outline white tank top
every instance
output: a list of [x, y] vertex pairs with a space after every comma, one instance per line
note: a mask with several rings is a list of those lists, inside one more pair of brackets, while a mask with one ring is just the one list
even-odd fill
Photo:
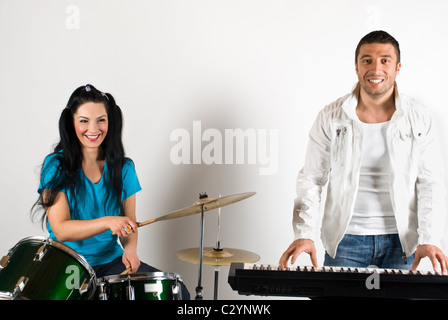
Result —
[[386, 137], [387, 129], [389, 126], [389, 122], [381, 123], [362, 123], [364, 132], [363, 137], [361, 167], [359, 181], [359, 188], [354, 208], [354, 212], [346, 233], [358, 235], [368, 235], [391, 234], [398, 233], [392, 207], [389, 189], [390, 161]]

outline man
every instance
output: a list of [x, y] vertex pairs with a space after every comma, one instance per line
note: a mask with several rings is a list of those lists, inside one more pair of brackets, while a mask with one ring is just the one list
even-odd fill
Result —
[[352, 93], [341, 98], [321, 110], [311, 130], [305, 164], [297, 178], [297, 197], [294, 205], [293, 226], [296, 239], [282, 255], [278, 264], [285, 268], [290, 257], [292, 265], [303, 251], [309, 254], [313, 265], [317, 267], [316, 249], [314, 244], [318, 222], [321, 191], [328, 181], [327, 195], [321, 230], [321, 238], [326, 251], [324, 265], [355, 267], [366, 267], [373, 265], [381, 268], [416, 269], [422, 257], [428, 257], [434, 269], [447, 275], [448, 259], [439, 248], [445, 213], [444, 204], [445, 199], [443, 182], [441, 157], [433, 121], [427, 110], [407, 96], [399, 94], [395, 80], [401, 68], [399, 43], [385, 31], [374, 31], [362, 38], [355, 51], [355, 68], [359, 81]]

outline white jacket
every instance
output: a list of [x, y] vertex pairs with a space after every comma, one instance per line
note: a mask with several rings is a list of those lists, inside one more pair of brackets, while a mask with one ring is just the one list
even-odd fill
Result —
[[[359, 86], [356, 86], [353, 92], [335, 101], [320, 111], [310, 132], [310, 137], [304, 166], [297, 176], [297, 197], [294, 202], [293, 225], [295, 239], [307, 238], [315, 241], [320, 214], [319, 206], [323, 187], [327, 184], [327, 194], [321, 228], [321, 238], [325, 249], [330, 256], [334, 257], [339, 243], [344, 235], [352, 215], [357, 193], [361, 161], [363, 130], [355, 111], [358, 101]], [[387, 141], [390, 157], [390, 188], [392, 204], [400, 239], [404, 253], [408, 256], [414, 253], [418, 244], [430, 244], [439, 246], [445, 219], [445, 197], [442, 159], [433, 120], [427, 110], [410, 97], [399, 94], [395, 85], [395, 100], [396, 110], [393, 115], [387, 133]]]

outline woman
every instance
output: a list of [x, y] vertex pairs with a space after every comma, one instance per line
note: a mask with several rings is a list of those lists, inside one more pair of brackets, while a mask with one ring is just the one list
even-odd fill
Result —
[[[121, 134], [122, 128], [122, 113], [111, 94], [99, 92], [93, 85], [86, 85], [76, 89], [71, 96], [66, 107], [62, 112], [59, 122], [60, 141], [56, 146], [53, 153], [47, 156], [43, 164], [39, 189], [39, 199], [33, 207], [33, 216], [39, 211], [43, 211], [41, 221], [46, 224], [51, 238], [63, 242], [85, 257], [96, 273], [97, 277], [118, 274], [129, 268], [131, 273], [138, 272], [154, 272], [158, 270], [140, 261], [137, 254], [137, 229], [135, 208], [136, 202], [136, 193], [141, 189], [132, 160], [125, 157]], [[117, 241], [119, 235], [121, 246]]]

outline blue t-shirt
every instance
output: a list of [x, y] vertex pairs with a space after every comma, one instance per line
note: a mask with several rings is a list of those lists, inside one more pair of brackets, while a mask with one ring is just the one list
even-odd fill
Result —
[[[70, 208], [71, 220], [89, 220], [107, 216], [120, 216], [120, 208], [115, 207], [116, 202], [113, 197], [107, 195], [112, 192], [107, 187], [105, 181], [108, 176], [108, 165], [106, 160], [101, 180], [95, 184], [87, 177], [80, 168], [80, 173], [82, 188], [78, 189], [82, 191], [77, 195], [76, 208], [73, 194], [69, 188], [60, 190], [67, 195]], [[112, 235], [112, 231], [108, 230], [98, 235], [84, 240], [63, 242], [86, 258], [87, 262], [93, 266], [104, 264], [110, 262], [123, 254], [123, 249], [118, 242], [118, 235]], [[133, 195], [141, 190], [133, 162], [129, 159], [123, 164], [122, 177], [123, 183], [121, 201]], [[49, 155], [45, 160], [42, 171], [42, 177], [38, 191], [40, 194], [44, 188], [50, 188], [47, 183], [56, 175], [59, 164], [58, 157], [62, 157], [62, 153]], [[49, 238], [57, 240], [48, 222], [47, 227], [50, 234]]]

